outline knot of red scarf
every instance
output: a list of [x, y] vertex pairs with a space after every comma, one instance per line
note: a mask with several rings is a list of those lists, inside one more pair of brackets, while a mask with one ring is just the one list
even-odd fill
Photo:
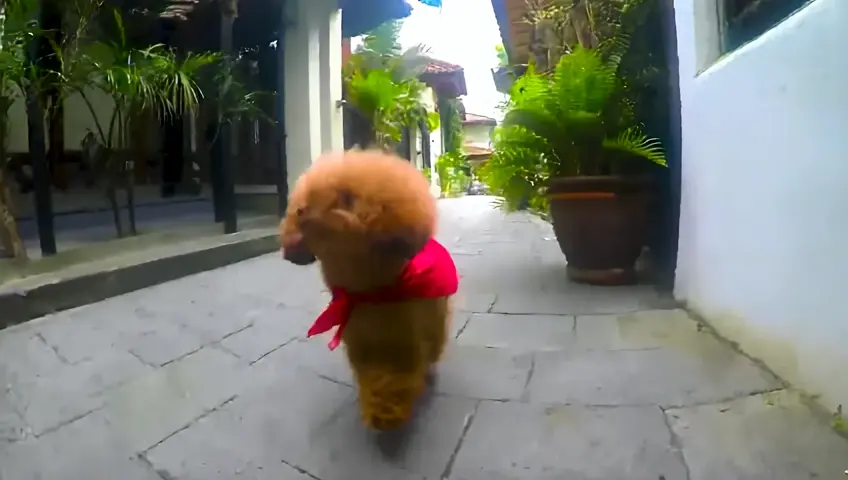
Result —
[[419, 298], [436, 298], [454, 295], [458, 289], [459, 279], [456, 267], [447, 249], [434, 239], [430, 239], [423, 249], [408, 263], [394, 285], [370, 292], [354, 293], [335, 287], [331, 288], [332, 298], [328, 306], [318, 317], [308, 331], [308, 337], [326, 332], [335, 327], [338, 327], [329, 345], [330, 350], [337, 348], [341, 341], [342, 333], [354, 307], [361, 303], [391, 303]]

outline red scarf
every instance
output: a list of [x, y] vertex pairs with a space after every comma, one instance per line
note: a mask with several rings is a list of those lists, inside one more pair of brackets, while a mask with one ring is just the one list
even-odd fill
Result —
[[375, 291], [356, 293], [335, 287], [331, 287], [332, 298], [328, 306], [318, 317], [308, 331], [307, 337], [327, 332], [334, 327], [338, 327], [328, 346], [332, 351], [340, 344], [343, 331], [355, 306], [361, 303], [393, 303], [412, 299], [435, 298], [450, 296], [457, 292], [459, 279], [456, 267], [447, 249], [432, 238], [421, 251], [407, 264], [395, 284]]

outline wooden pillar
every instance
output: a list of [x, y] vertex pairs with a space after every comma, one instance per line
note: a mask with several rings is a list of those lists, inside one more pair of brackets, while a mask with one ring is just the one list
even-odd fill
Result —
[[[41, 250], [43, 257], [53, 255], [57, 252], [52, 203], [50, 171], [47, 160], [46, 150], [44, 116], [44, 108], [42, 92], [31, 86], [26, 93], [29, 155], [32, 166], [35, 195], [35, 210]], [[38, 65], [44, 56], [43, 39], [37, 37], [29, 44], [29, 65]], [[42, 0], [39, 18], [39, 27], [44, 28], [45, 12], [49, 15], [49, 8], [56, 5], [49, 3], [56, 0]]]
[[[218, 142], [215, 146], [218, 150], [215, 160], [219, 161], [219, 184], [220, 212], [221, 220], [224, 224], [224, 232], [228, 234], [237, 232], [238, 227], [235, 200], [234, 178], [235, 172], [233, 161], [232, 145], [233, 139], [233, 127], [227, 122], [222, 122], [219, 126]], [[225, 0], [220, 2], [220, 51], [227, 56], [227, 62], [232, 62], [233, 44], [233, 25], [238, 13], [237, 5], [239, 0]]]
[[[278, 193], [278, 213], [281, 218], [285, 216], [289, 191], [288, 184], [288, 165], [286, 119], [286, 75], [285, 71], [286, 55], [286, 31], [289, 23], [285, 8], [282, 8], [277, 30], [276, 55], [276, 104], [274, 110], [276, 125], [277, 155], [276, 181]], [[291, 2], [297, 0], [285, 0]]]

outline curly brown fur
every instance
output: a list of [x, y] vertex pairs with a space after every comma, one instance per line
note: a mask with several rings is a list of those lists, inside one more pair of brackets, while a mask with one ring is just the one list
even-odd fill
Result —
[[[393, 284], [409, 259], [419, 252], [436, 231], [437, 209], [426, 178], [409, 163], [392, 155], [377, 151], [350, 151], [345, 153], [322, 156], [298, 181], [291, 194], [287, 213], [280, 226], [280, 236], [285, 258], [301, 266], [318, 260], [327, 285], [362, 292]], [[363, 421], [369, 426], [381, 430], [398, 427], [410, 419], [416, 398], [423, 392], [430, 367], [439, 360], [447, 340], [450, 314], [449, 297], [382, 304], [362, 304], [354, 309], [342, 337], [349, 361], [358, 383]]]

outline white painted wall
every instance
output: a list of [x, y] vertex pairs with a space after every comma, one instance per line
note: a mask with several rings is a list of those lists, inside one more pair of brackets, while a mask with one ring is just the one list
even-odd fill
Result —
[[291, 189], [302, 172], [306, 170], [321, 152], [343, 148], [343, 127], [342, 112], [335, 102], [341, 99], [341, 14], [334, 0], [297, 0], [289, 3], [290, 9], [286, 14], [296, 22], [287, 32], [285, 46], [286, 50], [285, 61], [286, 102], [285, 109], [289, 189]]
[[817, 0], [764, 35], [716, 62], [715, 0], [675, 0], [679, 48], [683, 138], [682, 193], [678, 266], [675, 295], [711, 322], [723, 334], [739, 343], [742, 349], [764, 361], [786, 379], [812, 394], [821, 394], [824, 406], [848, 405], [848, 303], [844, 289], [848, 282], [848, 95], [845, 81], [848, 59], [843, 50], [848, 40], [848, 0]]
[[487, 148], [491, 146], [492, 134], [494, 127], [492, 126], [480, 124], [463, 124], [464, 139], [464, 143], [480, 147]]
[[[82, 140], [87, 133], [89, 129], [96, 132], [95, 120], [79, 94], [70, 94], [66, 100], [64, 128], [65, 146], [66, 150], [79, 150]], [[24, 99], [19, 97], [10, 107], [9, 118], [17, 120], [9, 123], [8, 151], [14, 153], [28, 152], [28, 132], [26, 106]], [[91, 102], [104, 129], [106, 129], [112, 110], [113, 102], [107, 95], [97, 89], [90, 89], [87, 93], [87, 97]], [[45, 138], [45, 142], [49, 142], [49, 138]]]
[[[430, 158], [431, 184], [432, 190], [439, 192], [437, 183], [438, 177], [435, 170], [435, 165], [438, 158], [443, 152], [441, 124], [440, 127], [430, 133]], [[421, 102], [429, 112], [436, 112], [436, 102], [435, 95], [431, 87], [427, 87], [422, 93]], [[423, 166], [423, 159], [421, 155], [417, 155], [417, 165]]]

